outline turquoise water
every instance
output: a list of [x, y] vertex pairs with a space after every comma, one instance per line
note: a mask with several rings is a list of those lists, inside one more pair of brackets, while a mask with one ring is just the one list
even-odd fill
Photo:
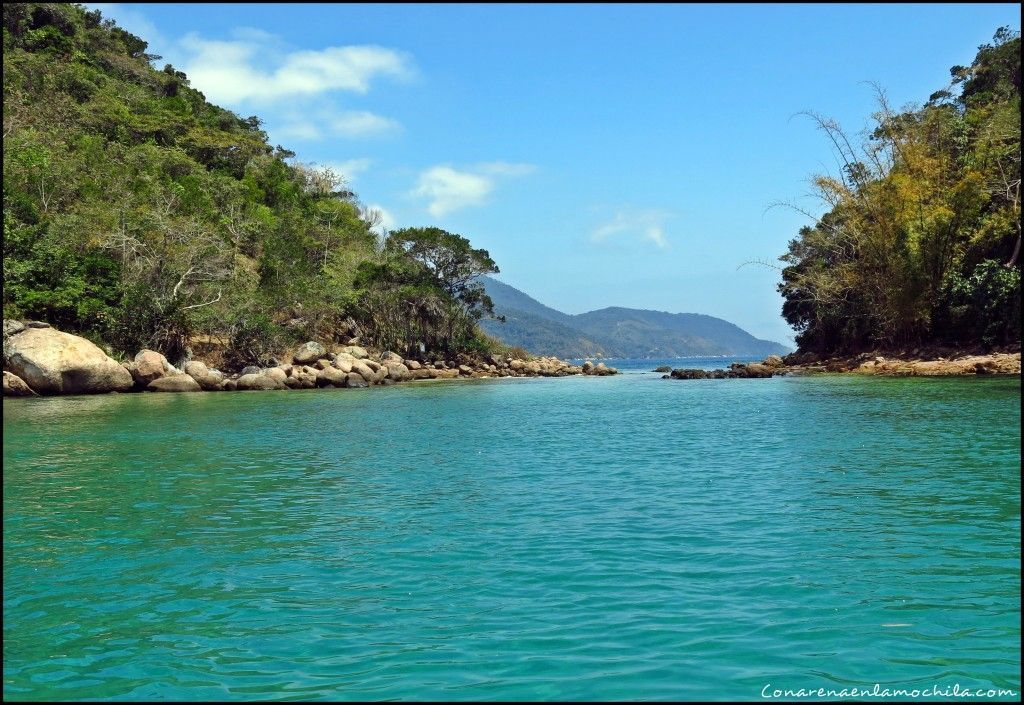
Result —
[[994, 687], [1020, 690], [1020, 378], [882, 379], [836, 376], [747, 380], [668, 381], [649, 371], [657, 362], [617, 363], [626, 373], [617, 377], [434, 382], [375, 389], [191, 395], [124, 395], [4, 401], [4, 696], [8, 699], [761, 699], [762, 689], [864, 685]]

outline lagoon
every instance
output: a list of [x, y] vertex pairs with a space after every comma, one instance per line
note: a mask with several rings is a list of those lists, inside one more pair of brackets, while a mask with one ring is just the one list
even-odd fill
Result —
[[611, 361], [621, 376], [429, 382], [363, 390], [117, 395], [4, 400], [4, 695], [6, 699], [652, 699], [761, 699], [762, 689], [860, 686], [1020, 688], [1020, 377], [884, 378], [830, 375], [749, 380], [663, 381], [648, 361]]

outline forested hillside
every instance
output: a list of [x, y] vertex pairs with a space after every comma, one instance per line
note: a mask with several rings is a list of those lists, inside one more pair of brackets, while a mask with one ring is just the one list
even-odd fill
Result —
[[920, 109], [894, 111], [881, 91], [873, 130], [860, 143], [833, 121], [811, 114], [833, 144], [844, 168], [838, 176], [819, 175], [812, 180], [828, 211], [790, 243], [779, 289], [785, 299], [783, 315], [797, 331], [800, 350], [819, 353], [854, 352], [874, 347], [895, 347], [933, 343], [994, 346], [1020, 342], [1020, 49], [1020, 35], [1004, 27], [996, 32], [993, 43], [981, 46], [971, 66], [953, 66], [951, 85], [934, 93]]
[[617, 358], [663, 358], [705, 356], [762, 356], [788, 353], [788, 349], [778, 343], [757, 339], [734, 324], [711, 316], [689, 313], [673, 313], [617, 307], [611, 307], [575, 315], [566, 314], [544, 305], [520, 291], [491, 277], [483, 277], [486, 290], [493, 302], [495, 312], [505, 319], [504, 324], [488, 320], [481, 321], [484, 331], [508, 344], [522, 347], [539, 354], [578, 358], [595, 356]]
[[352, 338], [402, 351], [483, 349], [490, 345], [474, 324], [491, 306], [476, 277], [498, 269], [485, 251], [472, 248], [466, 239], [435, 228], [406, 229], [383, 238], [373, 231], [374, 218], [345, 186], [344, 175], [300, 165], [286, 148], [270, 145], [258, 117], [242, 117], [207, 102], [184, 74], [147, 52], [147, 42], [83, 6], [33, 3], [3, 5], [3, 79], [4, 317], [42, 319], [61, 329], [78, 332], [124, 354], [151, 347], [178, 359], [188, 347], [205, 343], [222, 347], [227, 367], [259, 362], [293, 342]]

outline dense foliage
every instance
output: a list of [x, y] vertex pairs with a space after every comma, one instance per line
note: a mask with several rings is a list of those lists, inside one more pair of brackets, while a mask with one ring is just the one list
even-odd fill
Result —
[[126, 354], [150, 346], [178, 359], [189, 348], [207, 344], [224, 350], [227, 365], [262, 361], [294, 342], [311, 338], [344, 340], [357, 329], [376, 342], [448, 352], [488, 344], [474, 326], [490, 309], [490, 301], [465, 276], [498, 270], [485, 251], [471, 249], [466, 239], [435, 229], [396, 233], [385, 239], [373, 231], [374, 215], [362, 207], [339, 174], [294, 163], [294, 153], [270, 145], [257, 117], [243, 118], [211, 104], [172, 65], [156, 70], [146, 42], [80, 5], [6, 4], [3, 9], [4, 317], [43, 319], [62, 329], [79, 332]]
[[933, 94], [923, 107], [901, 112], [891, 110], [881, 90], [874, 128], [857, 147], [835, 122], [810, 114], [831, 140], [844, 166], [840, 177], [816, 176], [813, 185], [829, 210], [790, 242], [779, 288], [784, 297], [783, 317], [798, 331], [797, 341], [802, 351], [849, 352], [870, 348], [939, 343], [995, 346], [1020, 340], [1020, 34], [1002, 27], [991, 44], [982, 45], [971, 67], [953, 66], [951, 86]]

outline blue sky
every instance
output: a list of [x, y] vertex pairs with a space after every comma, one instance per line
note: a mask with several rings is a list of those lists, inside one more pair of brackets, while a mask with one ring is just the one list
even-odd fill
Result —
[[332, 166], [343, 173], [364, 204], [381, 210], [386, 226], [436, 225], [463, 235], [490, 252], [501, 268], [500, 279], [569, 314], [613, 305], [720, 316], [760, 337], [791, 343], [792, 333], [779, 314], [778, 271], [744, 262], [775, 261], [807, 218], [770, 204], [792, 200], [817, 213], [822, 209], [807, 197], [810, 174], [837, 169], [826, 137], [797, 112], [809, 109], [834, 117], [854, 134], [865, 127], [875, 106], [868, 80], [881, 84], [895, 107], [921, 102], [948, 83], [950, 66], [967, 63], [1001, 24], [1019, 29], [1019, 4], [853, 5], [223, 5], [90, 3], [151, 43], [149, 50], [184, 72], [209, 99], [244, 116], [260, 115], [273, 142], [294, 150], [299, 161]]

